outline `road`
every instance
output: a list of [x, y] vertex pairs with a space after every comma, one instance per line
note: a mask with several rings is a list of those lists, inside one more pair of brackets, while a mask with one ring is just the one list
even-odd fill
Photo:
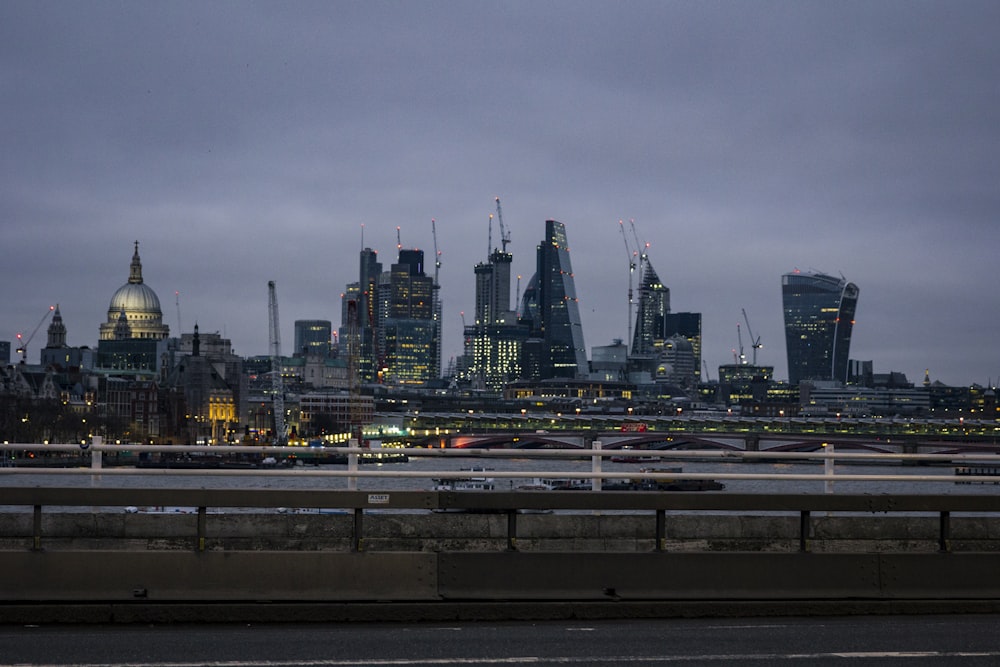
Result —
[[844, 665], [964, 665], [994, 665], [1000, 662], [1000, 615], [950, 616], [868, 616], [813, 618], [682, 619], [660, 620], [419, 624], [368, 624], [230, 625], [0, 626], [0, 665], [110, 667], [310, 667], [462, 665]]

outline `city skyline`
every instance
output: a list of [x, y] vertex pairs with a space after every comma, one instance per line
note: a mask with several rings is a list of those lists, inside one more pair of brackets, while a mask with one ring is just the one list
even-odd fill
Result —
[[[947, 384], [986, 383], [1000, 376], [1000, 356], [993, 341], [1000, 311], [992, 250], [1000, 245], [997, 223], [1000, 94], [994, 81], [1000, 50], [993, 34], [1000, 12], [992, 3], [701, 5], [520, 3], [486, 6], [444, 3], [424, 7], [395, 4], [144, 6], [10, 2], [0, 6], [0, 67], [5, 93], [0, 209], [7, 252], [0, 266], [0, 341], [31, 331], [51, 306], [59, 304], [70, 346], [96, 345], [112, 293], [125, 282], [133, 241], [140, 241], [145, 281], [158, 295], [170, 334], [219, 331], [245, 356], [268, 353], [267, 281], [276, 281], [284, 340], [292, 343], [294, 320], [324, 319], [339, 327], [343, 286], [357, 278], [357, 253], [367, 245], [391, 264], [398, 243], [433, 256], [432, 218], [441, 255], [444, 363], [462, 352], [460, 312], [475, 312], [474, 265], [487, 259], [488, 217], [501, 196], [512, 257], [512, 281], [530, 279], [545, 219], [566, 224], [587, 351], [628, 337], [628, 260], [618, 222], [632, 220], [676, 312], [702, 312], [703, 356], [714, 380], [720, 364], [731, 363], [744, 307], [761, 343], [758, 359], [786, 378], [780, 276], [798, 268], [844, 277], [862, 290], [850, 357], [874, 362], [876, 372], [900, 371], [919, 383], [925, 370]], [[44, 326], [28, 348], [31, 362], [44, 344]]]

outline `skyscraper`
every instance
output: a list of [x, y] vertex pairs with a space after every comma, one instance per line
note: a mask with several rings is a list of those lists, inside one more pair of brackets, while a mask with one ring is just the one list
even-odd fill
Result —
[[526, 326], [516, 321], [516, 313], [510, 309], [510, 277], [512, 258], [511, 253], [495, 248], [490, 254], [487, 261], [475, 265], [476, 291], [476, 307], [474, 323], [466, 326], [463, 333], [467, 342], [467, 354], [470, 358], [468, 375], [473, 385], [499, 392], [506, 383], [517, 379], [521, 374], [521, 350], [528, 333]]
[[644, 253], [640, 280], [638, 306], [632, 344], [632, 354], [644, 355], [653, 353], [657, 341], [667, 338], [664, 332], [664, 318], [670, 311], [670, 290], [663, 284]]
[[782, 276], [782, 290], [789, 382], [794, 386], [803, 380], [835, 380], [846, 383], [851, 336], [859, 294], [859, 288], [845, 279], [814, 272], [802, 273], [797, 270]]
[[[571, 378], [588, 374], [588, 367], [581, 320], [564, 224], [553, 220], [546, 220], [546, 238], [536, 249], [536, 274], [531, 280], [525, 294], [525, 302], [522, 317], [531, 318], [531, 335], [541, 340], [541, 357], [539, 361], [538, 372], [541, 379], [557, 377]], [[533, 364], [521, 364], [525, 369], [524, 374]]]
[[[356, 369], [361, 382], [371, 382], [375, 380], [381, 355], [376, 333], [376, 293], [379, 277], [382, 272], [382, 264], [378, 261], [377, 252], [369, 248], [364, 248], [360, 253], [359, 281], [348, 284], [342, 297], [342, 325], [340, 331], [340, 339], [347, 342], [353, 356], [351, 362]], [[355, 340], [351, 341], [351, 331], [354, 331]]]
[[434, 279], [425, 274], [423, 250], [399, 250], [398, 260], [389, 271], [382, 274], [378, 281], [377, 326], [378, 345], [382, 352], [382, 367], [386, 374], [384, 379], [387, 383], [424, 385], [438, 378], [438, 330], [435, 308]]

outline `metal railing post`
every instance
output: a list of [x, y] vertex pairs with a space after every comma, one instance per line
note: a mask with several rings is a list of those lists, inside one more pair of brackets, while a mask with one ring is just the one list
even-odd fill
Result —
[[[349, 473], [357, 473], [358, 469], [359, 456], [357, 452], [349, 452], [347, 456], [347, 469]], [[358, 479], [356, 475], [353, 474], [348, 477], [347, 484], [348, 490], [357, 490], [358, 486]], [[357, 447], [359, 443], [355, 440], [351, 440], [348, 445], [352, 448]]]
[[809, 541], [810, 523], [810, 510], [801, 510], [800, 515], [799, 540], [799, 552], [808, 552], [810, 549]]
[[[602, 473], [602, 467], [603, 457], [598, 454], [592, 455], [592, 471], [594, 475], [592, 479], [592, 491], [601, 491], [602, 487], [602, 480], [600, 476]], [[602, 448], [602, 443], [598, 440], [594, 440], [592, 444], [592, 450], [599, 452]]]

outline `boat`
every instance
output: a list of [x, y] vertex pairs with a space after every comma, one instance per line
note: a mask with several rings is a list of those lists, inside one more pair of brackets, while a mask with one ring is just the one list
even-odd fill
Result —
[[[460, 478], [434, 479], [435, 484], [433, 490], [438, 491], [491, 491], [495, 490], [495, 481], [492, 477], [482, 476], [474, 476], [467, 478]], [[487, 468], [477, 467], [473, 467], [464, 470], [477, 473], [483, 473], [487, 472]]]
[[[616, 463], [624, 463], [628, 464], [635, 463], [657, 463], [661, 461], [661, 457], [647, 454], [628, 454], [622, 453], [610, 456], [610, 461]], [[620, 449], [621, 452], [632, 452], [641, 450], [635, 450], [631, 447], [627, 446]]]

